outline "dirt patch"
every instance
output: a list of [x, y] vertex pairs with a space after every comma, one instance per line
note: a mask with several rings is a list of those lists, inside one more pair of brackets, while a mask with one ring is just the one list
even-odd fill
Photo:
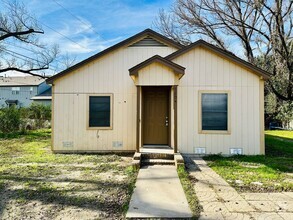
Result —
[[130, 198], [130, 194], [129, 189], [133, 183], [136, 176], [129, 168], [132, 157], [119, 157], [118, 160], [105, 163], [87, 163], [57, 164], [31, 163], [13, 164], [13, 168], [9, 173], [6, 166], [1, 175], [0, 181], [4, 181], [4, 185], [0, 190], [1, 197], [0, 208], [0, 219], [71, 219], [123, 219], [124, 209], [127, 205]]

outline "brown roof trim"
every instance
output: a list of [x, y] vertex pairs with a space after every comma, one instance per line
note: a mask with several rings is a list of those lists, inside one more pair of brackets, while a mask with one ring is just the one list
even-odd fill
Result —
[[220, 55], [250, 70], [251, 70], [258, 75], [264, 77], [262, 78], [267, 79], [271, 77], [271, 74], [268, 72], [244, 60], [236, 56], [232, 53], [224, 50], [203, 40], [199, 40], [195, 42], [171, 54], [165, 57], [167, 59], [172, 60], [178, 57], [196, 47], [201, 46], [205, 48], [207, 48]]
[[61, 72], [47, 79], [46, 82], [48, 84], [52, 84], [54, 80], [78, 68], [85, 64], [86, 64], [109, 53], [110, 52], [115, 50], [132, 42], [144, 36], [149, 36], [153, 37], [162, 42], [168, 45], [170, 45], [178, 49], [180, 49], [184, 46], [150, 29], [145, 30], [114, 45], [90, 57]]
[[183, 67], [173, 62], [162, 57], [158, 55], [156, 55], [144, 61], [133, 67], [129, 69], [129, 75], [137, 75], [139, 70], [152, 63], [157, 62], [170, 68], [175, 72], [181, 75], [182, 75], [180, 78], [184, 75], [185, 71], [185, 67]]

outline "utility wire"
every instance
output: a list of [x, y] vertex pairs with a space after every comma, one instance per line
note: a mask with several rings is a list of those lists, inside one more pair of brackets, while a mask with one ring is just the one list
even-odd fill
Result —
[[[24, 61], [28, 61], [22, 57], [12, 53], [6, 51], [4, 52], [12, 56], [22, 60]], [[49, 69], [55, 72], [55, 73], [58, 72], [56, 69], [50, 68], [50, 66], [47, 68]]]
[[68, 40], [82, 48], [87, 49], [89, 48], [87, 48], [75, 41], [63, 34], [49, 26], [43, 22], [40, 21], [33, 17], [28, 15], [29, 17], [37, 22], [38, 22], [45, 26], [51, 30], [55, 32]]
[[37, 52], [31, 49], [27, 48], [14, 44], [6, 42], [2, 42], [5, 44], [19, 48], [29, 51], [33, 53], [35, 53]]
[[102, 39], [107, 42], [109, 42], [100, 35], [102, 34], [100, 34], [90, 25], [85, 22], [77, 16], [71, 12], [71, 11], [66, 8], [61, 4], [58, 1], [54, 0], [53, 1], [62, 8], [69, 14], [79, 21], [80, 22], [87, 26], [89, 30], [90, 29], [94, 32]]
[[[38, 60], [27, 56], [16, 52], [14, 51], [9, 50], [4, 48], [3, 50], [3, 48], [1, 49], [0, 50], [1, 50], [6, 52], [11, 55], [15, 54], [19, 56], [24, 57], [31, 60], [35, 61], [39, 63], [43, 63], [44, 65], [48, 65], [48, 68], [49, 66], [50, 68], [50, 64], [43, 62], [45, 61], [40, 61]], [[51, 65], [51, 66], [55, 68], [55, 69], [51, 69], [53, 70], [57, 71], [55, 70], [58, 69], [56, 66]], [[24, 61], [26, 61], [25, 59]]]
[[[37, 52], [33, 50], [28, 48], [24, 47], [14, 44], [6, 42], [2, 42], [5, 44], [13, 46], [17, 48], [20, 48], [31, 52], [35, 54]], [[54, 62], [60, 63], [60, 64], [64, 65], [60, 60], [56, 59], [54, 59]], [[56, 66], [54, 67], [57, 69], [58, 69]]]
[[[37, 22], [39, 22], [45, 26], [58, 34], [62, 36], [68, 40], [74, 43], [80, 47], [85, 49], [89, 49], [87, 48], [73, 40], [65, 35], [54, 29], [44, 23], [40, 21]], [[36, 18], [35, 20], [37, 21]]]

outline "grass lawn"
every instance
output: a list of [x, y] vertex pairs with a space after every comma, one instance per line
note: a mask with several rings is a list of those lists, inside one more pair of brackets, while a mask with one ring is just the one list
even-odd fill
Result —
[[124, 214], [127, 209], [131, 194], [135, 181], [137, 173], [130, 168], [131, 156], [105, 155], [101, 155], [53, 154], [50, 150], [50, 142], [51, 130], [40, 130], [38, 131], [32, 131], [25, 135], [18, 134], [8, 135], [0, 134], [0, 219], [99, 219], [103, 218], [118, 219], [122, 219]]
[[265, 192], [288, 191], [293, 191], [293, 131], [267, 131], [265, 139], [266, 149], [266, 156], [259, 155], [253, 156], [241, 156], [241, 155], [229, 157], [224, 157], [219, 155], [215, 155], [204, 157], [205, 160], [208, 161], [208, 165], [239, 191], [248, 192]]

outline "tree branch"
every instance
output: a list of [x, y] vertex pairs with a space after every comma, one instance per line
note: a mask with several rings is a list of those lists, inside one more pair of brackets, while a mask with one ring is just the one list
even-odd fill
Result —
[[0, 31], [7, 33], [5, 34], [0, 36], [0, 40], [3, 40], [10, 37], [14, 37], [18, 38], [19, 36], [26, 35], [33, 33], [39, 33], [44, 34], [44, 32], [42, 31], [37, 31], [33, 29], [30, 29], [26, 31], [14, 32], [8, 32], [6, 31], [2, 28], [0, 28]]
[[28, 69], [26, 70], [15, 67], [6, 67], [8, 68], [0, 69], [0, 73], [3, 72], [12, 71], [16, 71], [32, 75], [33, 76], [37, 76], [43, 78], [49, 78], [49, 77], [34, 73], [31, 71], [36, 71], [45, 70], [49, 68], [49, 67], [38, 68], [32, 69]]

